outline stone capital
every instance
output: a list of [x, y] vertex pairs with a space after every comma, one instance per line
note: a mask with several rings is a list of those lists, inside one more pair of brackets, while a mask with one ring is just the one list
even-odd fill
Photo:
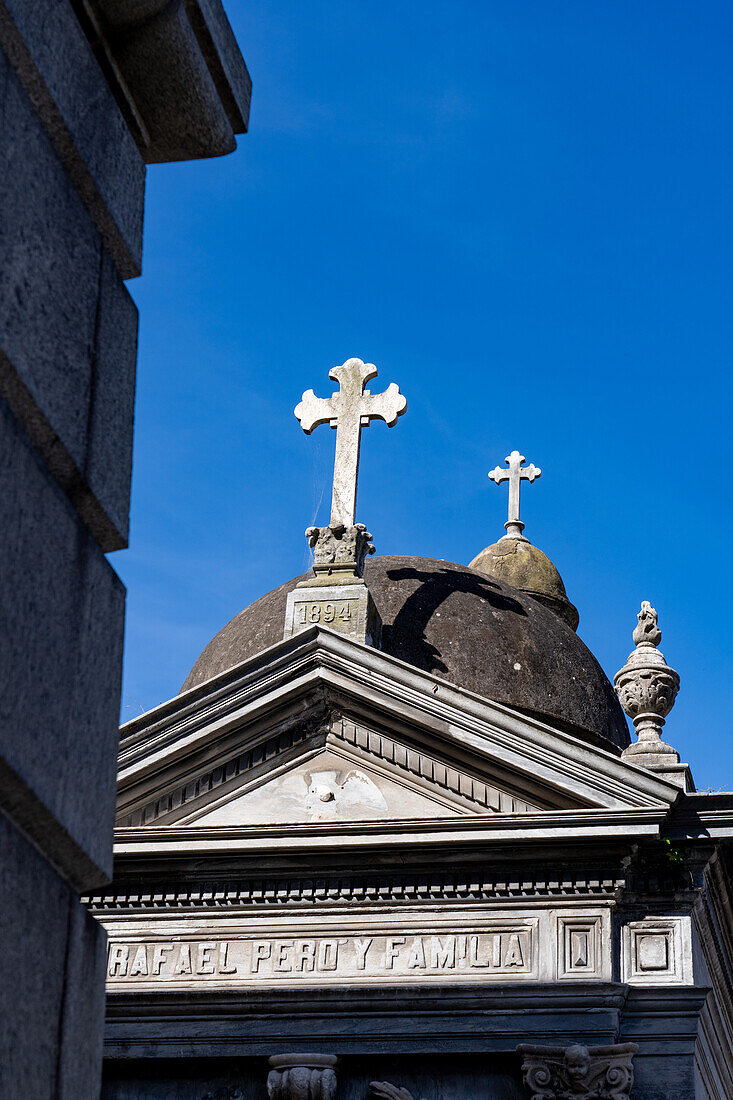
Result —
[[269, 1060], [270, 1069], [267, 1080], [267, 1089], [269, 1100], [334, 1100], [337, 1085], [336, 1070], [338, 1059], [331, 1055], [308, 1053], [273, 1055]]
[[632, 1059], [638, 1048], [635, 1043], [590, 1047], [576, 1044], [566, 1047], [547, 1047], [522, 1044], [517, 1049], [522, 1058], [522, 1076], [529, 1100], [618, 1100], [628, 1100], [633, 1082], [633, 1070]]

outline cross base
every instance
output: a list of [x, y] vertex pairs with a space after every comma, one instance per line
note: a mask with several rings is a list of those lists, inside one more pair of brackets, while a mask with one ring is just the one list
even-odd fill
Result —
[[287, 597], [284, 638], [289, 638], [315, 626], [332, 630], [344, 634], [358, 642], [378, 648], [381, 640], [381, 619], [369, 590], [363, 580], [352, 576], [350, 580], [327, 584], [317, 577], [310, 581], [301, 582]]
[[306, 530], [306, 536], [314, 553], [313, 571], [317, 578], [325, 575], [339, 581], [362, 577], [365, 557], [376, 552], [371, 541], [372, 537], [363, 524], [343, 525], [332, 521], [327, 527], [311, 527]]

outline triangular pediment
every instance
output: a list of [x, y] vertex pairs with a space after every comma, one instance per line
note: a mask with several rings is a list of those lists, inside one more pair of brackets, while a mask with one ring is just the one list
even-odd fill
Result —
[[533, 818], [546, 811], [666, 809], [679, 794], [672, 785], [566, 733], [457, 688], [390, 657], [327, 631], [315, 630], [289, 640], [127, 725], [123, 730], [118, 824], [123, 827], [193, 827], [220, 828], [526, 815]]
[[352, 821], [376, 821], [440, 817], [460, 814], [462, 810], [445, 799], [433, 798], [411, 785], [388, 777], [327, 748], [292, 766], [285, 771], [252, 787], [192, 813], [183, 823], [208, 826], [321, 823]]

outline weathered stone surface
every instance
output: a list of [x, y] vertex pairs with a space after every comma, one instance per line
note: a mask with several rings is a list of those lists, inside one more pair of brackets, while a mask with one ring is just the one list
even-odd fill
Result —
[[0, 561], [3, 584], [0, 594], [0, 678], [4, 686], [0, 708], [0, 802], [80, 888], [110, 873], [124, 605], [123, 586], [65, 497], [47, 473], [5, 404], [0, 402], [0, 466], [3, 538]]
[[[68, 0], [0, 0], [0, 42], [11, 61], [64, 169], [125, 278], [140, 273], [145, 166], [124, 118]], [[43, 206], [46, 217], [60, 223], [63, 219], [53, 205], [54, 194], [50, 191]], [[16, 133], [14, 116], [4, 115], [4, 124]], [[16, 142], [24, 150], [25, 140]], [[37, 186], [43, 190], [42, 176]]]
[[290, 637], [316, 625], [320, 625], [344, 634], [364, 644], [379, 646], [381, 635], [381, 621], [368, 588], [362, 580], [354, 579], [354, 583], [329, 584], [309, 584], [308, 580], [288, 594], [285, 619], [284, 637]]
[[391, 383], [383, 393], [373, 394], [365, 388], [366, 383], [375, 378], [378, 372], [376, 367], [357, 358], [350, 358], [341, 365], [330, 369], [329, 378], [339, 383], [339, 389], [330, 398], [318, 398], [312, 389], [305, 392], [294, 413], [305, 433], [309, 434], [319, 425], [328, 424], [337, 430], [330, 524], [330, 528], [354, 528], [362, 427], [368, 426], [372, 419], [382, 419], [391, 427], [407, 409], [407, 402], [395, 383]]
[[[466, 567], [433, 559], [394, 556], [368, 559], [364, 577], [383, 622], [381, 650], [478, 694], [553, 721], [606, 747], [624, 747], [629, 741], [626, 724], [610, 683], [586, 646], [560, 618], [518, 590]], [[185, 690], [229, 668], [280, 640], [288, 595], [304, 577], [296, 578], [267, 594], [236, 616], [206, 647], [185, 682]]]
[[127, 543], [137, 320], [136, 310], [73, 185], [67, 177], [16, 76], [0, 52], [0, 92], [3, 114], [16, 134], [16, 141], [2, 144], [0, 180], [0, 389], [48, 466], [104, 550], [119, 549]]
[[54, 1098], [61, 1100], [93, 1100], [99, 1093], [99, 1070], [103, 1033], [105, 934], [99, 925], [86, 913], [69, 885], [0, 811], [0, 938], [5, 978], [0, 984], [0, 1066], [3, 1097]]
[[236, 147], [235, 135], [247, 129], [252, 82], [219, 0], [149, 0], [144, 4], [111, 0], [93, 0], [93, 6], [107, 32], [107, 44], [124, 79], [124, 92], [144, 126], [141, 142], [147, 162], [195, 159], [226, 154]]
[[469, 567], [510, 585], [529, 595], [556, 613], [574, 630], [578, 627], [579, 617], [577, 610], [567, 597], [564, 585], [557, 569], [544, 553], [525, 538], [504, 536], [498, 542], [487, 547], [472, 560]]
[[100, 502], [114, 529], [126, 545], [129, 529], [130, 486], [131, 486], [138, 316], [137, 309], [106, 252], [102, 258], [98, 322], [95, 343], [93, 383], [85, 467], [86, 480], [95, 500]]
[[624, 750], [625, 757], [640, 765], [656, 771], [665, 771], [668, 767], [674, 772], [679, 772], [680, 757], [675, 749], [661, 740], [661, 733], [666, 717], [674, 705], [680, 682], [679, 674], [667, 665], [664, 656], [657, 647], [661, 640], [657, 612], [648, 601], [643, 601], [633, 636], [636, 647], [629, 656], [626, 665], [614, 676], [614, 685], [624, 710], [632, 719], [638, 739]]

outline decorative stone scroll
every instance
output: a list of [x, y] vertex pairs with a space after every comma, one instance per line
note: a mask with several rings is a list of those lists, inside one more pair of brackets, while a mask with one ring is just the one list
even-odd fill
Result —
[[633, 1083], [633, 1070], [632, 1059], [638, 1048], [635, 1043], [588, 1047], [577, 1044], [566, 1047], [547, 1047], [522, 1044], [517, 1049], [523, 1060], [522, 1069], [523, 1080], [531, 1100], [628, 1100]]
[[299, 1053], [273, 1056], [269, 1059], [270, 1070], [267, 1080], [267, 1089], [269, 1100], [334, 1100], [337, 1085], [336, 1068], [338, 1060], [335, 1056], [311, 1053]]

